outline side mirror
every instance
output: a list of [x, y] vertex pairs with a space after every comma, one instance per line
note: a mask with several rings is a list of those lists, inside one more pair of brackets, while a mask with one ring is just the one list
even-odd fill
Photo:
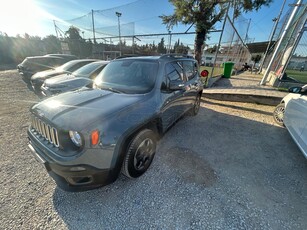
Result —
[[291, 87], [291, 89], [290, 87], [288, 91], [292, 93], [301, 93], [302, 87]]
[[169, 81], [169, 89], [173, 91], [180, 90], [184, 89], [185, 85], [183, 81], [181, 80], [172, 80], [174, 81]]

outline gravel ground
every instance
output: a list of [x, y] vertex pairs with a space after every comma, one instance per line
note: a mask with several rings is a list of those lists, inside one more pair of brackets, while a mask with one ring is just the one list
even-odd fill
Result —
[[121, 175], [115, 183], [108, 186], [87, 192], [75, 193], [64, 192], [58, 188], [42, 166], [35, 160], [27, 146], [26, 130], [29, 123], [29, 107], [39, 99], [30, 92], [15, 71], [1, 71], [0, 76], [0, 138], [0, 150], [1, 154], [0, 169], [1, 178], [0, 203], [1, 229], [279, 229], [307, 229], [307, 187], [307, 162], [285, 129], [274, 125], [271, 114], [274, 107], [244, 103], [224, 102], [205, 99], [202, 103], [202, 107], [198, 116], [183, 118], [161, 140], [152, 166], [144, 176], [135, 180], [130, 180]]

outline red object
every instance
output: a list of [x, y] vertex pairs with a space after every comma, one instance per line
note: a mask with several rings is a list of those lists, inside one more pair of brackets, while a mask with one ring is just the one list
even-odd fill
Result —
[[97, 145], [99, 141], [99, 131], [98, 130], [94, 130], [93, 132], [92, 130], [91, 137], [91, 144], [93, 145]]
[[209, 73], [207, 70], [203, 70], [201, 73], [201, 76], [204, 77], [208, 77]]

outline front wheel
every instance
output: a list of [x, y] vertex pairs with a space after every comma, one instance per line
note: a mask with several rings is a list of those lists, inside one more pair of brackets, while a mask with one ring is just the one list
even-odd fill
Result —
[[132, 140], [129, 145], [127, 149], [127, 153], [123, 163], [122, 173], [126, 176], [130, 178], [136, 178], [142, 175], [148, 169], [151, 164], [155, 154], [157, 141], [156, 140], [156, 136], [153, 131], [148, 129], [144, 129], [137, 134]]
[[284, 126], [284, 119], [285, 105], [284, 103], [280, 103], [282, 104], [277, 105], [275, 109], [274, 108], [273, 117], [274, 119], [277, 124], [281, 126]]

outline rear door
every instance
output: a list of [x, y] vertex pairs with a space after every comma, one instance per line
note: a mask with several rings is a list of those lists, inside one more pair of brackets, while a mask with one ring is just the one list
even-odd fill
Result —
[[186, 80], [185, 86], [185, 90], [184, 95], [186, 97], [186, 101], [187, 105], [185, 109], [191, 109], [193, 106], [197, 95], [199, 90], [199, 77], [198, 66], [196, 62], [197, 61], [189, 60], [185, 60], [187, 61], [183, 61], [183, 67]]

